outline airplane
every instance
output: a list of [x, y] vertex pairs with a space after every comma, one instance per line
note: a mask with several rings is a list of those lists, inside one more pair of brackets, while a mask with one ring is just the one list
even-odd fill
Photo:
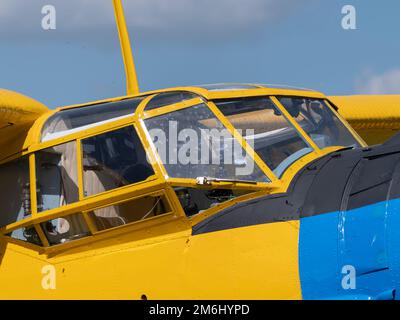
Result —
[[[134, 299], [140, 300], [187, 299], [308, 299], [391, 300], [400, 298], [400, 149], [398, 96], [328, 96], [314, 90], [273, 85], [229, 83], [171, 88], [140, 93], [121, 0], [113, 0], [127, 82], [127, 95], [50, 110], [40, 102], [15, 92], [0, 89], [0, 299]], [[222, 144], [212, 142], [213, 134], [222, 133], [224, 137]]]

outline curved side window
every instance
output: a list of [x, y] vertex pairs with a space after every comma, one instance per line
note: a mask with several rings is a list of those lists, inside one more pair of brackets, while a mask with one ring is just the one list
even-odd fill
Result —
[[82, 140], [83, 163], [84, 191], [85, 196], [89, 196], [94, 195], [128, 185], [144, 181], [155, 173], [147, 160], [145, 151], [132, 124], [131, 126], [87, 138]]
[[42, 128], [41, 141], [43, 142], [57, 138], [88, 128], [95, 126], [127, 116], [133, 115], [136, 109], [144, 97], [137, 97], [139, 98], [128, 99], [115, 102], [111, 102], [76, 108], [68, 109], [59, 111], [48, 119]]
[[278, 97], [278, 99], [282, 105], [286, 108], [291, 115], [316, 144], [322, 149], [331, 146], [356, 147], [360, 147], [360, 144], [346, 127], [323, 100], [310, 98], [284, 97]]
[[199, 97], [196, 94], [182, 91], [183, 92], [169, 92], [161, 93], [151, 99], [147, 104], [145, 108], [145, 111], [147, 111], [158, 108], [166, 106], [188, 100]]
[[31, 215], [30, 181], [29, 178], [29, 161], [27, 157], [25, 157], [17, 160], [0, 166], [0, 227], [3, 227], [7, 225], [21, 220]]

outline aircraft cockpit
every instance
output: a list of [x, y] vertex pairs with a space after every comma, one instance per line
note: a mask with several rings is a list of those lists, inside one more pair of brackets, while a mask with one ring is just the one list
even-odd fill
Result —
[[41, 117], [31, 130], [25, 151], [0, 164], [0, 176], [1, 184], [0, 197], [1, 208], [0, 223], [1, 232], [15, 240], [29, 243], [39, 247], [50, 248], [91, 238], [107, 236], [107, 232], [127, 227], [142, 229], [152, 223], [169, 223], [175, 219], [188, 220], [201, 218], [257, 192], [266, 192], [277, 183], [288, 183], [294, 174], [296, 166], [302, 166], [319, 155], [345, 147], [362, 147], [364, 143], [339, 115], [332, 104], [321, 94], [311, 91], [255, 85], [212, 85], [151, 92], [135, 97], [127, 97], [90, 104], [62, 108]]

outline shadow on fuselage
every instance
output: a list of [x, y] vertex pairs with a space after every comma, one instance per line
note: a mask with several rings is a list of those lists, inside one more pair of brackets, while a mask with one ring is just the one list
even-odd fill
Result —
[[0, 240], [0, 268], [4, 257], [7, 245], [7, 242], [1, 239]]

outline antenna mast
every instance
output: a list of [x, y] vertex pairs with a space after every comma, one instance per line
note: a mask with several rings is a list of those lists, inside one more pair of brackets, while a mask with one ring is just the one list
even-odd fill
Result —
[[127, 27], [122, 4], [121, 0], [112, 0], [113, 2], [114, 9], [116, 21], [119, 37], [125, 70], [126, 78], [127, 95], [134, 95], [139, 94], [139, 87], [136, 72], [132, 51]]

